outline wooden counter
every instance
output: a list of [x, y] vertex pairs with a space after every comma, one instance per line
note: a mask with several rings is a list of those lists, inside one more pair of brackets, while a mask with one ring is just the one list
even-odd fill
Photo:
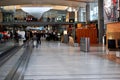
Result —
[[110, 40], [114, 40], [115, 42], [115, 47], [118, 48], [119, 44], [118, 46], [118, 42], [120, 39], [120, 22], [117, 22], [113, 23], [108, 23], [107, 25], [106, 38], [106, 47], [108, 48], [110, 46], [108, 42]]

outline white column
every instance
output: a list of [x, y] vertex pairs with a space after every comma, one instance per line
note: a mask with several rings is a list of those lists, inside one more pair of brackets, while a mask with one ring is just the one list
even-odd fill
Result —
[[78, 22], [81, 22], [81, 8], [79, 8], [78, 11]]
[[118, 0], [118, 17], [120, 17], [120, 0]]

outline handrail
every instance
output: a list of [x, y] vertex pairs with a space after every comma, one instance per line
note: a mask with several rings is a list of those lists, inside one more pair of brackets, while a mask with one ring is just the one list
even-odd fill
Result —
[[20, 46], [14, 46], [4, 52], [0, 54], [0, 67], [7, 61], [11, 58], [9, 57], [12, 57], [20, 48]]
[[8, 74], [4, 80], [23, 80], [24, 76], [24, 73], [27, 67], [28, 63], [29, 60], [32, 53], [32, 46], [31, 42], [33, 41], [30, 41], [25, 43], [29, 45], [28, 46], [24, 48], [27, 48], [25, 50], [17, 62], [12, 69]]
[[67, 22], [1, 22], [0, 24], [3, 25], [30, 25], [28, 26], [33, 25], [49, 25], [62, 24], [60, 25], [69, 24], [73, 24], [75, 23]]

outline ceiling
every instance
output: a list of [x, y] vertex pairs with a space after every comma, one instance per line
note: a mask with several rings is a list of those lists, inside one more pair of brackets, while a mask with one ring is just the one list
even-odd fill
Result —
[[[23, 11], [28, 13], [34, 16], [35, 17], [40, 18], [45, 11], [49, 10], [48, 8], [47, 10], [45, 9], [43, 8], [45, 7], [57, 10], [67, 10], [69, 11], [70, 9], [75, 10], [73, 9], [78, 10], [79, 7], [86, 7], [86, 3], [90, 2], [91, 3], [98, 1], [96, 0], [0, 0], [0, 6], [4, 6], [4, 9], [7, 10], [22, 9]], [[41, 8], [42, 6], [42, 10]]]
[[26, 5], [39, 6], [45, 6], [43, 5], [48, 6], [46, 5], [53, 6], [64, 6], [77, 7], [85, 7], [86, 3], [89, 2], [94, 2], [98, 0], [0, 0], [0, 6], [4, 6], [13, 5]]

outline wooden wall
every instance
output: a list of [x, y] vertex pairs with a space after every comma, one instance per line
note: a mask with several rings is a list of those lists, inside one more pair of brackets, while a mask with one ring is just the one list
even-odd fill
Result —
[[77, 42], [80, 43], [80, 38], [83, 37], [89, 37], [90, 39], [90, 44], [96, 44], [97, 42], [97, 30], [93, 28], [89, 29], [90, 28], [80, 28], [82, 29], [78, 28], [80, 29], [76, 29], [76, 32]]

